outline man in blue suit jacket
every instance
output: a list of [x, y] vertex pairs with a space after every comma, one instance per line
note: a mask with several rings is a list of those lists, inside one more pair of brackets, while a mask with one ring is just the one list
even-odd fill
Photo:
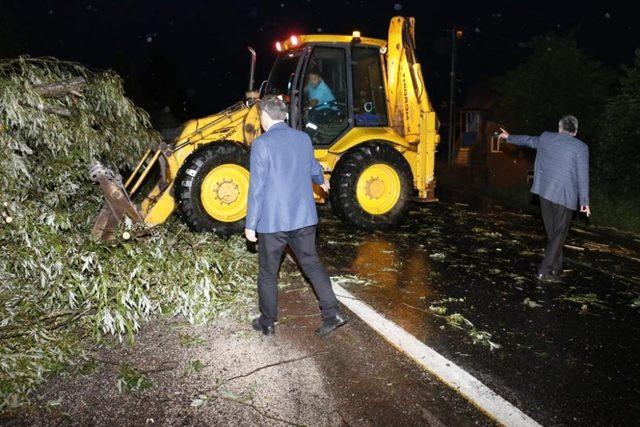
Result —
[[542, 216], [548, 239], [544, 257], [536, 276], [538, 280], [545, 282], [559, 282], [562, 269], [562, 250], [574, 212], [580, 206], [580, 211], [590, 217], [589, 196], [589, 153], [587, 145], [575, 137], [578, 129], [578, 120], [573, 116], [565, 116], [559, 120], [559, 132], [545, 132], [539, 136], [511, 135], [501, 127], [502, 132], [499, 136], [512, 144], [529, 147], [537, 150], [534, 168], [534, 180], [531, 192], [539, 196]]
[[321, 327], [315, 333], [325, 335], [346, 323], [346, 319], [338, 309], [338, 303], [332, 288], [329, 276], [320, 261], [316, 250], [315, 237], [318, 220], [313, 194], [312, 183], [319, 185], [328, 193], [329, 183], [325, 180], [322, 167], [315, 158], [312, 144], [308, 134], [293, 129], [283, 122], [287, 114], [286, 105], [279, 97], [267, 96], [260, 101], [261, 122], [265, 132], [251, 144], [250, 181], [245, 233], [248, 241], [257, 242], [256, 233], [259, 233], [259, 264], [258, 287], [260, 316], [252, 321], [253, 328], [269, 336], [275, 332], [274, 323], [277, 319], [277, 280], [282, 255], [287, 246], [291, 248], [305, 274], [311, 282], [319, 301], [323, 320]]

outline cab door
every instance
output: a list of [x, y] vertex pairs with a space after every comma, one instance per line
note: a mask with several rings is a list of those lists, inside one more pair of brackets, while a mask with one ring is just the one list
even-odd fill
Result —
[[347, 46], [323, 45], [311, 45], [308, 51], [297, 86], [299, 106], [297, 117], [297, 127], [305, 132], [310, 136], [315, 148], [327, 148], [331, 145], [349, 130], [353, 125], [351, 102], [351, 69], [347, 67], [349, 54]]

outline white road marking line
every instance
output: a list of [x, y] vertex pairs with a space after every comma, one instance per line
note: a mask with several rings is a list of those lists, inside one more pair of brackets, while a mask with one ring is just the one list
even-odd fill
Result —
[[460, 393], [481, 410], [500, 423], [506, 426], [541, 426], [539, 424], [463, 369], [444, 357], [393, 322], [389, 320], [339, 285], [334, 283], [333, 288], [340, 302], [348, 308], [388, 341], [420, 365], [438, 377], [445, 383]]

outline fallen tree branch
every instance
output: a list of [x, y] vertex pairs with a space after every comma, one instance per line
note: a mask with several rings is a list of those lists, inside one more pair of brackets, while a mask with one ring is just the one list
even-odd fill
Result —
[[566, 258], [566, 262], [579, 266], [584, 267], [615, 278], [625, 282], [634, 284], [639, 286], [640, 281], [609, 271], [596, 267], [589, 263], [569, 258]]
[[[142, 375], [167, 371], [173, 370], [179, 367], [179, 363], [172, 361], [164, 361], [159, 364], [157, 368], [155, 368], [144, 370], [139, 370], [132, 365], [131, 366], [138, 371]], [[114, 366], [121, 366], [123, 362], [122, 361], [118, 362], [114, 362], [109, 360], [103, 359], [93, 356], [91, 358], [97, 362]], [[162, 366], [167, 364], [171, 364], [167, 368]]]
[[251, 408], [262, 416], [271, 420], [280, 422], [288, 425], [295, 426], [304, 426], [304, 424], [299, 424], [277, 417], [278, 416], [268, 414], [257, 407], [254, 404], [231, 398], [218, 395], [217, 397], [221, 399], [240, 404], [247, 407]]
[[81, 94], [78, 93], [86, 87], [86, 80], [81, 77], [70, 80], [47, 84], [36, 85], [32, 87], [35, 92], [44, 97], [56, 97], [70, 93], [77, 96]]
[[443, 317], [445, 316], [440, 316], [433, 312], [410, 305], [404, 302], [402, 302], [402, 304], [411, 308], [428, 314], [435, 315], [439, 317]]
[[[79, 93], [86, 87], [86, 80], [81, 77], [70, 80], [53, 83], [36, 85], [32, 87], [33, 91], [45, 98], [58, 97], [70, 94], [77, 96], [83, 96]], [[20, 104], [26, 107], [34, 108], [38, 110], [67, 117], [72, 115], [71, 111], [67, 108], [43, 104], [44, 105], [34, 105], [25, 101], [19, 101]]]
[[59, 318], [59, 317], [75, 315], [69, 319], [58, 323], [56, 321], [51, 325], [43, 325], [42, 328], [49, 332], [60, 328], [76, 321], [95, 310], [91, 308], [84, 309], [86, 310], [76, 312], [74, 311], [66, 313], [59, 313], [52, 316], [44, 316], [36, 321], [35, 323], [31, 322], [29, 324], [16, 326], [12, 325], [4, 327], [8, 329], [20, 330], [29, 329], [21, 332], [5, 335], [0, 334], [0, 341], [29, 335], [33, 333], [33, 327], [38, 326], [38, 322], [45, 320], [51, 320]]
[[216, 387], [217, 389], [224, 384], [236, 379], [247, 377], [262, 370], [277, 366], [295, 362], [314, 357], [318, 355], [328, 353], [326, 352], [318, 352], [312, 354], [303, 356], [298, 358], [290, 359], [270, 364], [259, 367], [247, 373], [238, 375], [227, 379], [223, 380], [221, 384]]
[[314, 357], [318, 355], [328, 353], [327, 350], [323, 352], [318, 352], [292, 359], [290, 359], [270, 364], [264, 365], [255, 369], [244, 374], [236, 375], [236, 376], [220, 380], [220, 383], [211, 389], [206, 390], [201, 394], [208, 394], [206, 393], [217, 391], [221, 387], [226, 384], [232, 381], [240, 378], [244, 378], [266, 369], [286, 364], [295, 362]]
[[71, 112], [69, 109], [61, 107], [56, 107], [48, 105], [34, 105], [24, 101], [19, 101], [19, 104], [23, 106], [33, 108], [46, 113], [51, 113], [60, 115], [66, 117], [71, 117]]

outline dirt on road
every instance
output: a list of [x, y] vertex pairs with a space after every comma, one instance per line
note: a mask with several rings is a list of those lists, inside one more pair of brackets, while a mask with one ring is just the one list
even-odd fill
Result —
[[250, 320], [254, 313], [247, 312], [243, 317], [221, 318], [208, 325], [191, 325], [179, 319], [160, 319], [144, 326], [132, 346], [113, 342], [93, 347], [90, 359], [68, 373], [56, 377], [41, 387], [31, 406], [3, 416], [0, 421], [4, 425], [164, 425], [168, 426], [221, 425], [490, 425], [491, 421], [459, 395], [419, 368], [373, 333], [367, 326], [350, 314], [350, 323], [326, 338], [318, 338], [314, 332], [320, 321], [316, 299], [310, 287], [295, 270], [292, 261], [285, 261], [283, 284], [280, 294], [280, 319], [275, 337], [264, 337], [251, 329]]

